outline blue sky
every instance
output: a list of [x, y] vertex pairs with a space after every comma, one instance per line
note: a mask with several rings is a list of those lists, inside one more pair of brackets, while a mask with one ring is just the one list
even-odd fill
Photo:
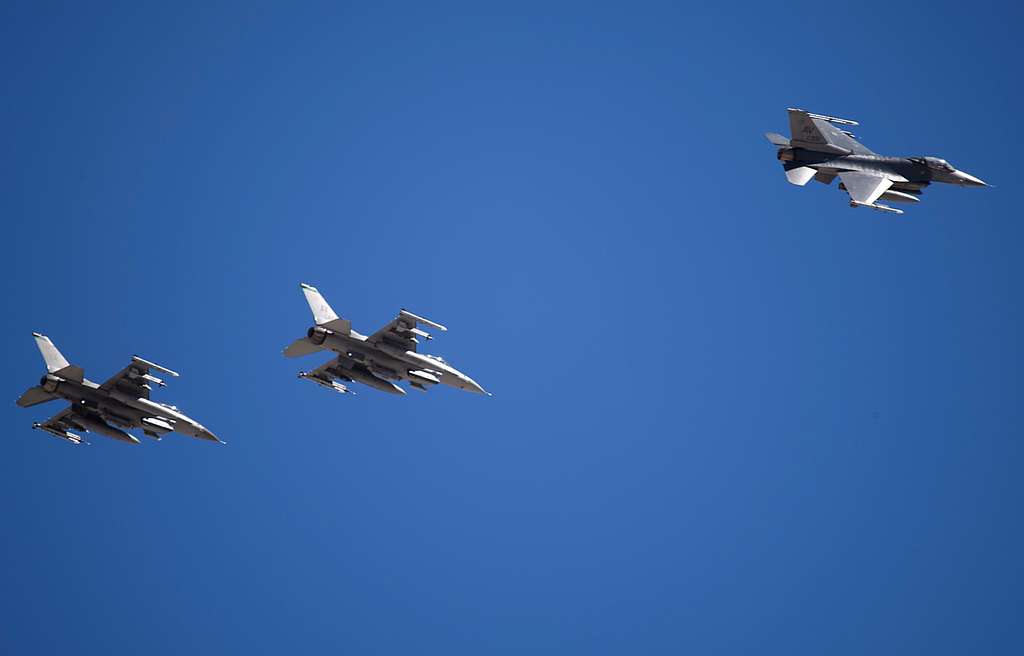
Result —
[[[526, 653], [1013, 653], [1021, 650], [1022, 334], [1018, 136], [1021, 11], [1009, 4], [937, 3], [930, 6], [733, 3], [689, 8], [676, 3], [454, 5], [231, 4], [107, 8], [9, 3], [2, 10], [4, 241], [5, 456], [0, 461], [3, 518], [0, 651], [7, 653]], [[431, 346], [496, 394], [489, 399], [444, 389], [397, 398], [367, 390], [338, 397], [294, 377], [323, 359], [285, 360], [279, 352], [311, 322], [298, 282], [313, 282], [360, 332], [374, 331], [403, 306], [450, 326]], [[43, 331], [93, 379], [104, 379], [137, 354], [183, 372], [159, 397], [194, 415], [230, 444], [221, 447], [174, 435], [133, 448], [98, 437], [77, 449], [29, 428], [60, 407], [16, 408], [13, 401], [44, 369], [29, 333]], [[998, 186], [994, 189], [933, 188], [901, 218], [850, 208], [837, 188], [788, 186], [763, 131], [786, 131], [787, 105], [856, 118], [861, 139], [878, 153], [936, 155]]]

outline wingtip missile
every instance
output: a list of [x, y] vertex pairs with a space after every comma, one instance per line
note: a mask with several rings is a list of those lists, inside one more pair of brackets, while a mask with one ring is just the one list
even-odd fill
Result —
[[403, 308], [400, 311], [400, 315], [436, 329], [445, 332], [448, 330], [445, 326], [415, 314]]
[[326, 380], [317, 376], [311, 375], [309, 372], [301, 371], [297, 374], [297, 378], [308, 380], [326, 389], [332, 390], [344, 394], [355, 394], [355, 392], [351, 390], [346, 386], [336, 381], [330, 380]]
[[875, 203], [873, 204], [866, 203], [854, 200], [850, 200], [850, 207], [868, 207], [875, 210], [896, 214], [904, 214], [903, 210]]
[[152, 362], [144, 359], [136, 355], [132, 355], [132, 361], [137, 364], [143, 365], [156, 370], [173, 377], [179, 377], [179, 373]]
[[41, 430], [61, 439], [68, 441], [76, 445], [89, 445], [90, 443], [84, 440], [82, 436], [65, 430], [63, 431], [53, 427], [42, 424], [38, 422], [33, 422], [32, 429]]
[[803, 109], [790, 107], [786, 111], [801, 112], [813, 119], [818, 119], [828, 121], [828, 122], [840, 125], [859, 126], [859, 122], [850, 119], [846, 119], [832, 116], [813, 113]]

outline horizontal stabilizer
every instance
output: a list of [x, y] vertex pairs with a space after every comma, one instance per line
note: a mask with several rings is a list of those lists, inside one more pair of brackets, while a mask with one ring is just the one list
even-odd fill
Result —
[[27, 390], [16, 402], [19, 407], [29, 407], [57, 399], [60, 396], [45, 391], [42, 387], [36, 386]]
[[790, 140], [784, 136], [780, 134], [772, 132], [766, 132], [765, 135], [769, 142], [776, 146], [781, 147], [790, 147]]
[[48, 337], [37, 333], [33, 333], [34, 338], [46, 364], [49, 373], [53, 373], [69, 366], [69, 363], [59, 351]]
[[811, 179], [815, 177], [816, 173], [815, 169], [808, 167], [797, 167], [786, 170], [785, 174], [789, 182], [794, 185], [803, 186], [807, 184]]
[[324, 346], [314, 344], [308, 340], [309, 339], [304, 337], [296, 340], [284, 350], [285, 357], [299, 357], [318, 352], [324, 349]]

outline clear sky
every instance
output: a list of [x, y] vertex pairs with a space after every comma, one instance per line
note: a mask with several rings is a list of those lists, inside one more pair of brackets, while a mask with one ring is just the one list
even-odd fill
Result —
[[[1022, 11], [1013, 3], [761, 3], [488, 3], [152, 4], [108, 9], [7, 2], [0, 13], [3, 245], [3, 456], [0, 460], [0, 653], [709, 654], [1020, 653], [1022, 603], [1022, 291], [1019, 109]], [[358, 331], [371, 333], [405, 307], [450, 327], [430, 345], [494, 393], [492, 399], [443, 388], [399, 398], [361, 387], [357, 396], [337, 396], [294, 377], [326, 359], [285, 360], [280, 351], [311, 323], [298, 283], [314, 283]], [[30, 332], [44, 332], [93, 379], [104, 380], [137, 354], [183, 373], [153, 397], [177, 404], [230, 443], [222, 447], [176, 435], [132, 447], [92, 435], [93, 446], [77, 448], [29, 428], [62, 407], [16, 408], [13, 400], [44, 371]], [[997, 188], [935, 187], [902, 217], [852, 209], [836, 186], [788, 186], [763, 131], [787, 132], [787, 105], [858, 119], [860, 139], [877, 153], [940, 156]]]

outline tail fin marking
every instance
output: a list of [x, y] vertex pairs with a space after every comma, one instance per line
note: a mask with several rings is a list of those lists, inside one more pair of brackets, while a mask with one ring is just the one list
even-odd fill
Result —
[[351, 329], [350, 321], [338, 317], [337, 313], [330, 306], [318, 290], [314, 287], [305, 283], [301, 283], [301, 287], [311, 310], [316, 324], [337, 332], [348, 334]]

